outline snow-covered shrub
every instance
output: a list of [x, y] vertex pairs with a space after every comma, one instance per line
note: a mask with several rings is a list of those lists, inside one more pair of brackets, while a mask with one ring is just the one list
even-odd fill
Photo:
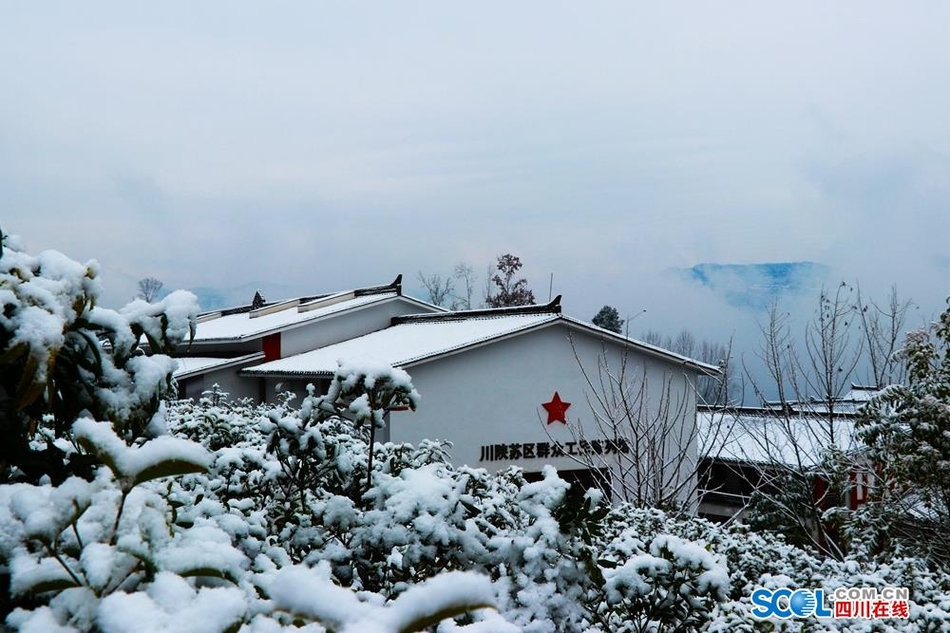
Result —
[[[465, 574], [444, 576], [442, 567], [401, 586], [398, 593], [355, 592], [339, 587], [324, 557], [311, 557], [313, 565], [296, 566], [265, 513], [227, 486], [181, 486], [168, 477], [205, 470], [216, 459], [233, 459], [234, 447], [222, 447], [215, 458], [197, 442], [165, 436], [130, 447], [107, 424], [82, 419], [73, 424], [76, 442], [106, 464], [91, 483], [74, 476], [58, 486], [21, 484], [0, 485], [0, 556], [10, 561], [13, 610], [6, 623], [19, 630], [106, 631], [296, 631], [298, 623], [311, 621], [310, 630], [391, 633], [416, 630], [468, 612], [494, 631], [518, 630], [483, 609], [496, 606], [496, 591], [488, 578]], [[195, 473], [189, 483], [212, 481]], [[248, 480], [240, 480], [240, 491], [249, 491]], [[344, 437], [341, 427], [333, 437]]]
[[[75, 476], [58, 485], [9, 484], [0, 488], [0, 516], [6, 538], [0, 546], [0, 556], [10, 562], [11, 594], [20, 606], [10, 617], [9, 622], [24, 629], [52, 621], [84, 631], [110, 627], [101, 615], [115, 612], [115, 605], [142, 590], [164, 591], [156, 586], [169, 585], [171, 574], [181, 579], [200, 576], [240, 582], [247, 564], [244, 555], [233, 547], [229, 536], [211, 523], [182, 526], [175, 522], [174, 506], [148, 482], [169, 476], [205, 469], [211, 457], [200, 445], [179, 438], [161, 437], [132, 448], [116, 435], [110, 423], [97, 423], [85, 417], [72, 425], [76, 441], [105, 463], [91, 483]], [[213, 600], [230, 602], [229, 617], [210, 629], [222, 631], [241, 621], [248, 606], [240, 590], [215, 591]], [[132, 602], [145, 600], [144, 594]]]
[[577, 503], [575, 497], [584, 498], [584, 490], [568, 494], [569, 486], [551, 470], [545, 480], [530, 485], [516, 468], [494, 475], [482, 469], [453, 468], [441, 443], [425, 442], [416, 447], [404, 444], [375, 444], [372, 485], [367, 491], [368, 425], [356, 429], [339, 407], [335, 416], [325, 414], [334, 407], [325, 397], [309, 396], [297, 411], [286, 405], [250, 408], [244, 404], [184, 404], [171, 409], [170, 427], [193, 436], [196, 430], [217, 427], [225, 419], [241, 438], [234, 445], [217, 449], [208, 475], [188, 475], [177, 493], [179, 515], [190, 520], [211, 519], [231, 532], [235, 543], [249, 558], [280, 565], [295, 562], [327, 566], [335, 583], [393, 598], [446, 570], [478, 570], [495, 580], [511, 618], [541, 630], [570, 630], [572, 622], [585, 623], [583, 593], [592, 587], [589, 572], [595, 558], [589, 542], [606, 510], [600, 500]]
[[[160, 398], [170, 390], [175, 361], [161, 354], [192, 334], [198, 304], [193, 294], [178, 290], [154, 305], [138, 300], [118, 311], [99, 307], [98, 263], [91, 261], [82, 265], [53, 250], [34, 256], [22, 251], [18, 239], [0, 234], [0, 432], [0, 481], [37, 481], [45, 475], [58, 482], [77, 472], [90, 478], [93, 465], [70, 446], [69, 433], [72, 423], [83, 414], [112, 422], [127, 440], [141, 436], [160, 405]], [[149, 353], [141, 346], [144, 338]]]
[[408, 374], [403, 370], [388, 366], [368, 365], [364, 363], [352, 363], [340, 362], [327, 394], [314, 399], [311, 416], [321, 409], [338, 416], [342, 409], [353, 421], [357, 428], [367, 425], [376, 428], [383, 427], [386, 412], [400, 408], [415, 410], [419, 401], [419, 395], [412, 385]]
[[851, 527], [852, 532], [877, 545], [884, 555], [916, 554], [925, 556], [945, 570], [950, 569], [950, 309], [946, 309], [931, 328], [910, 333], [901, 354], [904, 359], [908, 376], [907, 384], [890, 386], [871, 399], [861, 411], [857, 422], [858, 436], [867, 446], [867, 455], [876, 474], [868, 509], [856, 517], [858, 524]]
[[[352, 421], [356, 429], [368, 429], [368, 447], [375, 447], [376, 431], [384, 426], [384, 420], [389, 411], [401, 409], [416, 410], [420, 395], [414, 388], [408, 375], [404, 370], [386, 366], [374, 366], [363, 363], [349, 364], [341, 361], [326, 395], [318, 398], [309, 397], [314, 404], [308, 415], [313, 419], [322, 420], [343, 414]], [[372, 485], [374, 450], [368, 450], [366, 488]]]
[[710, 620], [717, 604], [729, 598], [731, 562], [719, 546], [723, 545], [722, 533], [717, 526], [699, 519], [672, 518], [660, 510], [636, 508], [622, 505], [611, 508], [604, 520], [605, 528], [601, 538], [596, 540], [598, 561], [603, 577], [603, 590], [592, 595], [596, 602], [591, 609], [602, 631], [695, 630]]
[[[702, 546], [670, 535], [656, 536], [645, 548], [640, 542], [633, 551], [625, 547], [620, 561], [612, 561], [616, 566], [605, 571], [605, 602], [608, 609], [604, 619], [612, 631], [648, 631], [658, 627], [677, 629], [693, 628], [707, 621], [715, 604], [724, 599], [729, 582], [725, 567], [720, 561]], [[617, 552], [616, 547], [608, 551], [608, 555]]]
[[[243, 403], [185, 404], [170, 408], [170, 427], [192, 434], [199, 428], [233, 428], [237, 442], [215, 450], [211, 472], [185, 476], [172, 495], [177, 501], [180, 522], [214, 521], [250, 561], [251, 571], [262, 576], [300, 562], [319, 571], [328, 582], [391, 601], [445, 570], [476, 571], [491, 578], [502, 617], [529, 632], [582, 632], [667, 629], [759, 630], [763, 625], [751, 616], [750, 594], [757, 587], [823, 588], [828, 592], [839, 586], [906, 586], [912, 590], [912, 610], [922, 631], [945, 626], [946, 579], [917, 558], [886, 564], [863, 560], [836, 561], [794, 545], [769, 532], [755, 532], [744, 526], [724, 527], [694, 518], [673, 518], [660, 511], [619, 505], [608, 508], [596, 492], [578, 490], [548, 468], [542, 480], [530, 484], [514, 466], [497, 473], [451, 465], [441, 444], [376, 444], [371, 488], [364, 490], [368, 461], [366, 432], [338, 415], [319, 420], [312, 413], [319, 400], [306, 398], [298, 410], [288, 404], [256, 408]], [[810, 619], [784, 622], [786, 630], [864, 630], [861, 622]]]
[[[192, 435], [198, 430], [230, 425], [242, 439], [215, 452], [214, 464], [209, 474], [184, 477], [181, 499], [200, 489], [204, 494], [193, 507], [183, 502], [179, 515], [216, 521], [256, 565], [298, 562], [327, 569], [334, 583], [396, 599], [412, 587], [448, 570], [478, 571], [493, 579], [504, 616], [527, 631], [584, 631], [601, 622], [604, 632], [630, 613], [647, 611], [627, 600], [608, 604], [605, 592], [605, 570], [620, 559], [606, 560], [609, 508], [600, 493], [572, 487], [550, 467], [541, 481], [529, 483], [517, 467], [493, 474], [485, 470], [452, 466], [442, 445], [428, 441], [416, 446], [389, 443], [375, 445], [372, 486], [364, 488], [368, 467], [366, 426], [357, 429], [340, 415], [326, 415], [333, 407], [326, 398], [309, 396], [296, 411], [288, 405], [249, 408], [245, 403], [187, 404], [173, 408], [171, 427]], [[699, 622], [700, 604], [724, 598], [720, 586], [697, 581], [697, 593], [679, 617], [680, 602], [666, 607], [666, 621]], [[693, 580], [712, 568], [693, 574], [689, 563], [674, 557], [671, 574], [657, 580], [658, 591], [673, 595], [685, 589], [684, 573]], [[664, 520], [658, 520], [653, 529], [659, 539]], [[649, 555], [649, 540], [638, 553]]]

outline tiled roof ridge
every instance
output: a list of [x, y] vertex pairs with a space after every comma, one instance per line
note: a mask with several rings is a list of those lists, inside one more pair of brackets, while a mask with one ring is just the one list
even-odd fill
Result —
[[408, 323], [458, 321], [479, 318], [487, 318], [511, 316], [549, 315], [561, 315], [561, 295], [557, 295], [553, 300], [546, 304], [521, 306], [514, 306], [498, 308], [488, 308], [438, 313], [426, 313], [406, 315], [393, 317], [391, 321], [392, 325]]

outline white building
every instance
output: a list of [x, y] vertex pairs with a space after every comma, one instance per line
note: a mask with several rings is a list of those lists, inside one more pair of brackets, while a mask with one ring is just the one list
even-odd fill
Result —
[[302, 396], [309, 382], [324, 391], [340, 360], [383, 363], [407, 370], [422, 398], [417, 411], [393, 412], [382, 440], [416, 443], [423, 439], [450, 440], [453, 463], [498, 469], [514, 463], [535, 474], [550, 463], [588, 483], [609, 484], [615, 498], [666, 490], [682, 502], [691, 499], [696, 465], [696, 380], [699, 375], [717, 375], [719, 369], [562, 315], [558, 299], [547, 305], [451, 312], [403, 296], [397, 284], [222, 313], [199, 322], [194, 349], [232, 352], [229, 358], [187, 358], [179, 371], [188, 397], [218, 381], [225, 391], [272, 401], [278, 392], [291, 390]]

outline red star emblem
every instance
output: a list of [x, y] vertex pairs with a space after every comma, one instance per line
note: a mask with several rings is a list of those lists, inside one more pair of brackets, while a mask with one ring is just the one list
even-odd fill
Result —
[[546, 403], [542, 403], [542, 405], [548, 414], [547, 424], [559, 421], [566, 424], [566, 419], [565, 415], [566, 411], [571, 405], [571, 403], [562, 401], [557, 391], [555, 392], [551, 401]]

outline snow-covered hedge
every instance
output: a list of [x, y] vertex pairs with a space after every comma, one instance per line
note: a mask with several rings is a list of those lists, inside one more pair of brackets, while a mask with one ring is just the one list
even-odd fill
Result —
[[659, 622], [690, 627], [704, 622], [728, 590], [728, 574], [724, 557], [706, 550], [706, 544], [663, 533], [664, 520], [657, 521], [651, 535], [644, 535], [642, 522], [627, 526], [624, 514], [609, 509], [597, 492], [573, 488], [549, 467], [540, 481], [528, 482], [517, 467], [493, 474], [483, 469], [451, 466], [441, 444], [375, 444], [372, 486], [365, 488], [369, 458], [365, 431], [329, 411], [327, 398], [309, 396], [300, 406], [256, 407], [243, 403], [229, 405], [216, 396], [196, 405], [184, 403], [172, 409], [171, 429], [218, 447], [209, 473], [186, 476], [172, 488], [179, 515], [188, 522], [211, 521], [231, 534], [233, 542], [258, 566], [301, 564], [326, 569], [336, 584], [394, 599], [445, 570], [475, 571], [491, 579], [496, 602], [505, 618], [527, 631], [624, 631]]
[[[324, 570], [333, 583], [390, 599], [445, 570], [471, 570], [490, 577], [502, 617], [526, 631], [642, 631], [652, 627], [729, 630], [762, 627], [750, 614], [752, 590], [758, 587], [824, 588], [828, 593], [841, 586], [900, 586], [912, 589], [912, 622], [896, 621], [891, 624], [925, 631], [947, 627], [946, 595], [950, 594], [950, 579], [912, 558], [885, 562], [825, 559], [776, 537], [740, 526], [726, 528], [698, 519], [673, 518], [659, 511], [606, 505], [597, 492], [574, 489], [549, 468], [541, 481], [528, 482], [517, 467], [496, 473], [451, 465], [439, 443], [375, 445], [373, 486], [366, 490], [367, 436], [339, 417], [315, 415], [327, 402], [311, 396], [296, 409], [289, 403], [276, 407], [257, 407], [244, 403], [182, 403], [171, 409], [170, 425], [177, 432], [218, 446], [210, 472], [183, 477], [171, 494], [183, 503], [178, 511], [190, 521], [215, 521], [250, 560], [277, 566], [303, 563]], [[812, 620], [785, 621], [786, 630], [866, 630], [869, 622]]]

